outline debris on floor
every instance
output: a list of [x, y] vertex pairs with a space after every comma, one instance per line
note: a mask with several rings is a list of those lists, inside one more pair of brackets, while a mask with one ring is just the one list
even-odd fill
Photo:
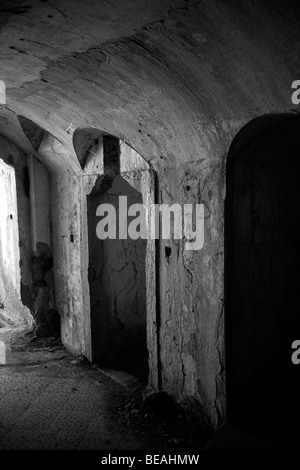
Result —
[[123, 418], [123, 422], [128, 426], [132, 427], [137, 433], [147, 430], [152, 436], [154, 446], [162, 451], [198, 451], [203, 450], [211, 438], [212, 434], [211, 429], [197, 418], [189, 416], [183, 408], [179, 405], [164, 391], [155, 392], [148, 386], [136, 390], [130, 394], [123, 409], [121, 411]]

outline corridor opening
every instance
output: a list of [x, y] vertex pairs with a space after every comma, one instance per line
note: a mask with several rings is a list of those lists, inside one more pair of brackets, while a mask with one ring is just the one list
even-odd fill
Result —
[[[97, 134], [95, 130], [79, 130], [74, 139], [75, 149], [83, 169], [86, 194], [88, 249], [88, 279], [90, 302], [91, 353], [92, 361], [107, 367], [121, 369], [146, 382], [149, 374], [148, 356], [149, 338], [153, 333], [153, 327], [149, 332], [149, 312], [152, 313], [153, 301], [151, 296], [152, 290], [154, 262], [154, 243], [142, 238], [132, 239], [129, 234], [126, 238], [119, 237], [120, 196], [127, 197], [127, 209], [134, 204], [153, 204], [153, 186], [152, 177], [147, 164], [135, 151], [115, 137], [107, 134]], [[98, 207], [107, 203], [116, 212], [116, 238], [98, 238], [97, 225], [107, 216], [106, 212], [101, 216], [97, 215]], [[128, 225], [136, 216], [131, 217], [126, 214]], [[90, 145], [85, 145], [84, 138]], [[81, 149], [85, 149], [84, 157]], [[147, 291], [150, 295], [147, 299]]]
[[270, 115], [256, 119], [249, 124], [236, 136], [229, 151], [226, 176], [225, 227], [225, 327], [227, 406], [228, 420], [238, 426], [257, 434], [291, 443], [298, 433], [297, 428], [300, 417], [299, 393], [300, 389], [300, 370], [291, 361], [293, 340], [299, 339], [300, 329], [299, 301], [300, 281], [300, 222], [299, 199], [300, 177], [300, 146], [299, 137], [300, 117], [292, 114], [280, 115]]

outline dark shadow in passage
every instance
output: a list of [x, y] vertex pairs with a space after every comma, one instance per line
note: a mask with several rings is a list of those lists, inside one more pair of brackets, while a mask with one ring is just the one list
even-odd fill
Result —
[[228, 420], [238, 426], [260, 435], [292, 445], [299, 439], [298, 422], [300, 418], [300, 367], [291, 362], [293, 340], [300, 339], [300, 310], [299, 306], [300, 280], [300, 218], [299, 201], [300, 179], [300, 143], [299, 138], [300, 116], [285, 116], [280, 122], [273, 122], [251, 135], [243, 131], [236, 137], [228, 156], [225, 213], [225, 291], [226, 313], [225, 321], [227, 400]]

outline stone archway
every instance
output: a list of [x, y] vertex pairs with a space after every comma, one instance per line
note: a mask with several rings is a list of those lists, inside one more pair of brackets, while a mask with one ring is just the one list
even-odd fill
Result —
[[299, 136], [300, 118], [289, 114], [278, 116], [271, 115], [253, 121], [237, 135], [229, 151], [226, 176], [227, 182], [225, 209], [225, 326], [227, 401], [228, 420], [253, 432], [279, 439], [291, 439], [300, 414], [298, 398], [300, 387], [300, 374], [291, 360], [293, 341], [299, 337], [300, 327], [299, 302], [300, 278], [299, 272], [300, 254], [299, 238], [300, 226], [298, 195], [300, 185]]
[[[90, 318], [91, 360], [100, 364], [123, 369], [146, 381], [150, 371], [149, 382], [155, 384], [157, 353], [156, 347], [157, 333], [154, 327], [156, 318], [155, 301], [155, 240], [120, 238], [119, 231], [120, 196], [126, 197], [127, 207], [137, 204], [148, 205], [154, 203], [154, 177], [147, 164], [134, 150], [114, 136], [103, 133], [96, 129], [79, 129], [74, 134], [74, 147], [83, 171], [83, 186], [86, 193], [88, 256], [87, 264]], [[116, 211], [116, 239], [99, 239], [96, 229], [100, 219], [97, 209], [103, 204], [108, 204]], [[134, 217], [128, 217], [129, 224]]]

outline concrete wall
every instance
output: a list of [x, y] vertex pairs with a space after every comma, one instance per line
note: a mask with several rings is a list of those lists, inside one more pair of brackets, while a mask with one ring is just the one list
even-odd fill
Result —
[[15, 172], [13, 168], [0, 160], [0, 199], [1, 203], [0, 208], [0, 300], [1, 307], [11, 311], [16, 311], [20, 316], [20, 253], [19, 244], [18, 221], [17, 199], [16, 190]]
[[0, 136], [1, 180], [1, 249], [2, 253], [1, 260], [1, 301], [7, 309], [19, 319], [31, 322], [32, 318], [29, 308], [32, 306], [30, 293], [32, 289], [31, 254], [30, 213], [29, 190], [27, 175], [27, 168], [26, 155], [13, 144], [6, 139]]
[[[205, 203], [205, 244], [203, 250], [196, 252], [184, 250], [184, 240], [149, 241], [146, 254], [146, 282], [148, 288], [147, 305], [148, 317], [147, 336], [150, 370], [149, 382], [155, 387], [159, 386], [171, 393], [178, 400], [200, 408], [210, 401], [211, 395], [216, 395], [215, 409], [221, 418], [224, 412], [222, 400], [224, 396], [221, 359], [223, 339], [222, 316], [214, 315], [223, 292], [222, 277], [218, 267], [223, 253], [220, 238], [222, 223], [217, 216], [222, 211], [223, 194], [214, 183], [223, 179], [223, 166], [218, 162], [209, 162], [205, 160], [195, 164], [163, 166], [156, 179], [156, 203]], [[37, 226], [30, 238], [36, 239], [36, 256], [50, 266], [50, 272], [43, 270], [38, 262], [35, 272], [44, 274], [37, 292], [36, 301], [39, 311], [54, 310], [60, 314], [62, 339], [67, 348], [76, 353], [83, 352], [87, 357], [92, 358], [92, 334], [89, 309], [90, 293], [88, 281], [88, 243], [86, 195], [95, 182], [94, 166], [91, 159], [89, 166], [91, 173], [79, 175], [60, 166], [67, 151], [59, 144], [55, 147], [51, 138], [51, 145], [46, 140], [40, 148], [40, 160], [49, 165], [51, 177], [51, 206], [52, 232], [49, 223], [49, 179], [40, 163], [35, 162], [33, 166], [36, 183], [35, 216], [37, 221], [44, 217], [44, 226]], [[136, 174], [133, 170], [137, 167], [145, 168], [145, 160], [137, 158], [137, 154], [126, 145], [120, 155], [123, 177], [143, 195], [143, 201], [146, 205], [154, 202], [154, 180], [148, 170], [140, 169]], [[54, 268], [55, 288], [47, 278], [51, 274], [51, 259], [54, 255]], [[171, 250], [166, 257], [166, 246]], [[57, 169], [54, 161], [60, 162]], [[136, 321], [141, 327], [143, 322]], [[44, 187], [43, 194], [38, 193]]]
[[[90, 260], [89, 267], [89, 279], [90, 283], [93, 356], [95, 361], [102, 360], [134, 369], [134, 364], [140, 362], [146, 369], [143, 375], [147, 377], [148, 372], [146, 334], [146, 246], [147, 240], [120, 239], [117, 233], [117, 239], [99, 240], [96, 233], [97, 224], [101, 219], [95, 215], [99, 204], [108, 204], [115, 208], [118, 221], [119, 213], [119, 196], [127, 196], [128, 209], [132, 204], [142, 204], [142, 195], [125, 181], [121, 176], [117, 176], [113, 180], [109, 189], [92, 193], [88, 197], [89, 245]], [[128, 217], [129, 224], [133, 217]]]
[[[4, 236], [1, 237], [2, 248], [6, 253], [2, 259], [11, 262], [9, 269], [5, 269], [2, 276], [6, 291], [8, 279], [13, 279], [14, 296], [10, 295], [10, 300], [5, 300], [3, 305], [22, 318], [31, 322], [34, 318], [37, 334], [47, 336], [59, 333], [59, 319], [55, 311], [55, 303], [53, 287], [51, 227], [50, 208], [51, 203], [49, 174], [39, 161], [31, 153], [27, 155], [4, 137], [0, 137], [1, 147], [0, 156], [3, 160], [2, 165], [6, 165], [6, 170], [2, 169], [6, 176], [2, 192], [2, 200], [1, 205], [13, 219], [8, 219], [14, 224], [8, 229], [10, 243], [4, 248]], [[10, 170], [6, 172], [8, 163]]]
[[[193, 163], [169, 166], [163, 162], [156, 176], [146, 168], [145, 161], [127, 146], [121, 143], [121, 159], [122, 177], [142, 195], [145, 206], [155, 202], [161, 204], [185, 203], [205, 205], [205, 244], [201, 251], [188, 251], [184, 249], [185, 240], [148, 240], [146, 248], [147, 338], [149, 358], [149, 383], [155, 388], [159, 387], [165, 389], [176, 399], [201, 414], [209, 415], [214, 425], [221, 423], [224, 416], [223, 340], [223, 312], [219, 310], [223, 295], [223, 222], [221, 217], [224, 198], [224, 169], [221, 161], [203, 159]], [[89, 251], [88, 239], [87, 198], [99, 177], [99, 169], [103, 168], [103, 154], [100, 147], [94, 149], [94, 159], [90, 157], [82, 172], [76, 173], [59, 166], [55, 168], [54, 161], [62, 162], [67, 159], [67, 153], [62, 145], [51, 140], [51, 145], [44, 144], [40, 149], [40, 154], [44, 160], [50, 162], [51, 174], [54, 267], [56, 302], [56, 307], [61, 316], [62, 339], [67, 348], [76, 353], [81, 352], [92, 360], [93, 338], [93, 328], [90, 311], [89, 260], [91, 254], [98, 267], [104, 266], [104, 251], [95, 253]], [[95, 210], [100, 200], [98, 195], [92, 211], [91, 230], [96, 230]], [[92, 245], [97, 248], [101, 242], [95, 239]], [[213, 409], [209, 404], [213, 395], [215, 397]], [[104, 291], [109, 292], [110, 288], [106, 285]]]
[[52, 194], [53, 245], [54, 253], [54, 268], [55, 288], [56, 306], [61, 318], [61, 329], [62, 339], [72, 352], [77, 353], [84, 351], [82, 324], [83, 300], [82, 275], [81, 232], [81, 212], [82, 214], [81, 201], [82, 196], [81, 189], [81, 180], [68, 172], [60, 177], [52, 176], [51, 184]]
[[[223, 354], [224, 337], [222, 300], [223, 296], [223, 222], [220, 216], [223, 211], [224, 194], [222, 188], [224, 173], [221, 162], [203, 160], [192, 164], [186, 164], [179, 167], [165, 168], [163, 174], [158, 174], [159, 204], [204, 204], [204, 247], [198, 251], [189, 251], [185, 249], [185, 240], [162, 240], [159, 244], [159, 262], [157, 270], [160, 290], [159, 329], [160, 356], [162, 379], [162, 388], [166, 390], [179, 401], [205, 418], [209, 415], [215, 426], [222, 422], [225, 411], [224, 397], [225, 393]], [[213, 395], [215, 398], [213, 407], [209, 406]], [[166, 247], [171, 249], [166, 251]]]

